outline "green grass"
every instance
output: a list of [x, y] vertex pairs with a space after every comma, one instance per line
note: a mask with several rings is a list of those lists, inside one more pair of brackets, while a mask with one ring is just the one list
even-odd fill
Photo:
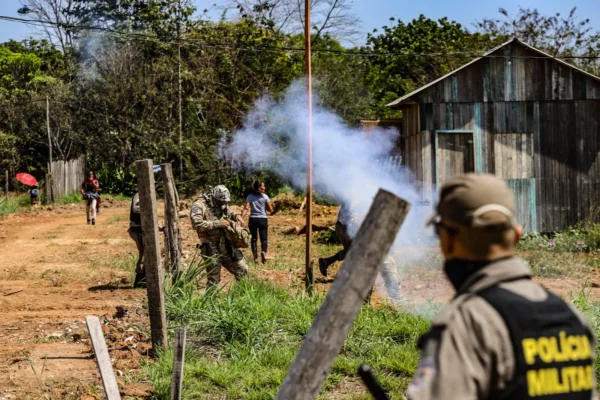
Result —
[[[68, 204], [79, 203], [83, 202], [81, 194], [78, 192], [74, 192], [64, 196], [59, 199], [56, 203], [59, 204]], [[107, 200], [112, 199], [118, 201], [131, 201], [131, 197], [128, 197], [124, 195], [120, 194], [112, 195], [114, 194], [103, 194], [102, 197], [103, 200]]]
[[81, 203], [83, 202], [81, 193], [77, 192], [73, 192], [73, 193], [66, 195], [62, 196], [61, 198], [56, 201], [56, 204], [66, 204]]
[[30, 198], [27, 196], [9, 196], [7, 200], [3, 195], [0, 199], [0, 220], [4, 218], [7, 215], [18, 211], [30, 207]]
[[[592, 300], [590, 296], [591, 292], [589, 288], [584, 287], [571, 294], [571, 303], [584, 314], [585, 314], [589, 321], [592, 329], [595, 333], [596, 339], [600, 334], [600, 303]], [[597, 339], [595, 365], [597, 380], [597, 385], [600, 389], [600, 381], [598, 378], [600, 375], [600, 343]]]
[[[202, 268], [196, 265], [187, 270], [189, 275], [174, 285], [168, 285], [166, 291], [167, 316], [171, 329], [178, 326], [187, 326], [188, 332], [184, 387], [184, 398], [191, 399], [218, 398], [269, 399], [274, 397], [282, 380], [314, 318], [323, 298], [292, 294], [289, 290], [251, 279], [234, 284], [227, 290], [208, 293], [197, 290], [196, 279], [204, 279]], [[397, 398], [403, 393], [415, 370], [419, 355], [416, 345], [416, 339], [428, 329], [429, 323], [425, 319], [385, 307], [364, 306], [358, 317], [322, 389], [322, 397], [327, 398], [339, 389], [339, 383], [357, 380], [357, 368], [362, 363], [367, 363], [375, 370], [383, 385], [392, 396]], [[161, 399], [168, 399], [172, 367], [172, 349], [161, 354], [156, 363], [147, 365], [146, 370], [155, 388], [155, 395]], [[359, 398], [369, 398], [358, 392]]]
[[551, 235], [547, 235], [536, 233], [526, 234], [522, 239], [519, 245], [519, 250], [538, 250], [542, 249], [551, 252], [571, 252], [576, 253], [600, 251], [600, 223], [595, 223], [584, 221], [573, 227], [566, 230], [566, 231]]
[[123, 201], [130, 202], [132, 198], [131, 196], [127, 196], [122, 194], [105, 194], [107, 195], [103, 195], [103, 199], [112, 199], [118, 201]]

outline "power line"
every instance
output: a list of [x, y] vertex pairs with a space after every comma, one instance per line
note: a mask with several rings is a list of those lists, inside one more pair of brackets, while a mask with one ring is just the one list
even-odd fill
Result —
[[[205, 41], [196, 39], [154, 35], [132, 32], [124, 32], [107, 27], [103, 27], [83, 25], [76, 25], [49, 21], [20, 18], [0, 15], [0, 20], [22, 23], [38, 26], [52, 26], [74, 31], [78, 30], [102, 32], [132, 39], [156, 42], [166, 44], [187, 44], [199, 47], [225, 48], [243, 50], [255, 50], [264, 51], [304, 53], [305, 49], [301, 47], [260, 45], [261, 44], [245, 45], [236, 43]], [[477, 52], [469, 51], [441, 53], [418, 53], [396, 52], [386, 52], [326, 49], [317, 49], [313, 48], [311, 53], [335, 54], [339, 55], [365, 57], [424, 57], [433, 58], [437, 57], [454, 58], [465, 58], [463, 57], [498, 59], [546, 59], [569, 60], [579, 59], [586, 60], [593, 60], [600, 59], [600, 56], [530, 56], [481, 54]]]

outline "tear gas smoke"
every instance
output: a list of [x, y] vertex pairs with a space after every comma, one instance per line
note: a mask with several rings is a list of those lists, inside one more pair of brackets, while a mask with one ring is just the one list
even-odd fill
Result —
[[[415, 244], [425, 238], [425, 217], [430, 211], [414, 205], [420, 198], [409, 171], [402, 167], [392, 167], [387, 163], [398, 139], [398, 131], [377, 129], [367, 138], [361, 129], [347, 127], [338, 116], [316, 105], [314, 100], [313, 113], [313, 183], [315, 191], [324, 195], [329, 195], [350, 206], [357, 221], [354, 230], [349, 234], [354, 235], [366, 215], [377, 192], [381, 187], [409, 201], [413, 206], [396, 239], [393, 252], [401, 247]], [[260, 99], [247, 117], [243, 128], [237, 131], [228, 142], [224, 137], [219, 147], [220, 156], [225, 158], [235, 169], [253, 172], [267, 169], [283, 178], [296, 188], [304, 190], [306, 182], [307, 152], [307, 123], [306, 92], [302, 81], [296, 81], [285, 93], [282, 101], [278, 102], [268, 96]], [[404, 252], [402, 262], [407, 257], [421, 258], [416, 252]]]

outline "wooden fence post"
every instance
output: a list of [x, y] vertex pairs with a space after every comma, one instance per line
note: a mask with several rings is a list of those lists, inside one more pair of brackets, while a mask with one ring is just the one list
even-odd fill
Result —
[[156, 356], [158, 348], [165, 348], [167, 344], [167, 328], [163, 287], [163, 277], [161, 263], [159, 228], [156, 203], [155, 184], [152, 160], [136, 160], [136, 169], [140, 206], [143, 244], [144, 248], [144, 267], [146, 275], [148, 302], [151, 330], [153, 355]]
[[120, 394], [110, 358], [105, 341], [99, 319], [97, 316], [86, 316], [86, 322], [92, 343], [102, 380], [105, 393], [108, 400], [121, 400]]
[[7, 201], [8, 201], [9, 193], [9, 173], [7, 169], [5, 172], [5, 196]]
[[168, 245], [166, 246], [168, 251], [166, 255], [169, 261], [168, 269], [171, 273], [174, 280], [179, 276], [181, 260], [182, 244], [181, 233], [178, 224], [178, 212], [179, 206], [177, 196], [177, 191], [175, 186], [171, 163], [161, 165], [164, 189], [165, 203], [164, 202], [165, 212], [165, 226]]
[[185, 349], [186, 333], [186, 328], [178, 328], [176, 332], [176, 337], [174, 353], [174, 361], [172, 378], [171, 389], [171, 400], [181, 400], [182, 394], [182, 388], [184, 372]]
[[409, 203], [384, 190], [379, 190], [369, 212], [360, 228], [341, 268], [325, 300], [321, 306], [310, 329], [303, 342], [281, 386], [276, 398], [280, 400], [305, 400], [316, 399], [323, 383], [328, 374], [363, 303], [374, 283], [379, 267], [389, 251], [410, 208]]

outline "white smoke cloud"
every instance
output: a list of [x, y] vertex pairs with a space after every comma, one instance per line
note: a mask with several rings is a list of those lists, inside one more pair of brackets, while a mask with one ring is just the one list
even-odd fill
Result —
[[[404, 223], [394, 245], [396, 249], [413, 244], [425, 238], [425, 218], [430, 211], [416, 205], [421, 198], [412, 182], [410, 171], [402, 167], [394, 168], [385, 165], [398, 139], [398, 131], [377, 129], [367, 138], [361, 129], [347, 127], [339, 117], [316, 104], [313, 108], [313, 181], [315, 192], [332, 196], [340, 201], [351, 205], [358, 221], [357, 228], [365, 217], [377, 192], [381, 188], [390, 191], [413, 204], [410, 214]], [[247, 117], [244, 126], [228, 141], [224, 138], [219, 146], [220, 156], [229, 161], [234, 168], [254, 172], [267, 169], [283, 178], [299, 189], [304, 189], [306, 184], [307, 150], [307, 101], [303, 81], [296, 81], [286, 92], [281, 102], [269, 97], [261, 98]], [[410, 257], [419, 258], [419, 254], [412, 252]], [[403, 262], [407, 254], [403, 252]]]

